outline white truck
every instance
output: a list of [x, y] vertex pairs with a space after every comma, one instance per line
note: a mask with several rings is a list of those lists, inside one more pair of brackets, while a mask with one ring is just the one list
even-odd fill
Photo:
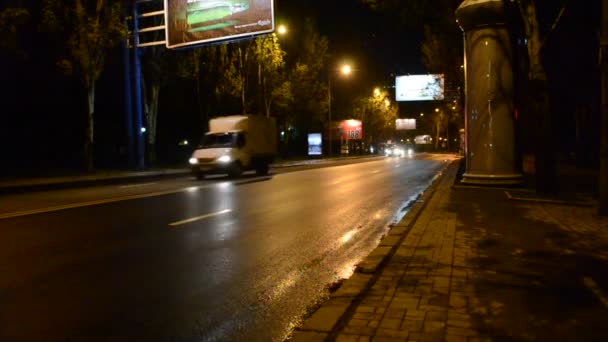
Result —
[[203, 179], [206, 174], [227, 174], [231, 177], [237, 177], [247, 170], [255, 170], [258, 175], [266, 175], [271, 164], [277, 153], [277, 142], [276, 123], [274, 118], [252, 115], [235, 115], [214, 118], [209, 121], [209, 132], [205, 134], [200, 145], [193, 153], [189, 161], [193, 173], [197, 179]]

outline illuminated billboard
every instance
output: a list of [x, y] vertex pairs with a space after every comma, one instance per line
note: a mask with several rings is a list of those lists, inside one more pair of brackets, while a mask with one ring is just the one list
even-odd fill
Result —
[[363, 131], [362, 122], [359, 120], [354, 120], [345, 120], [340, 122], [340, 138], [343, 140], [359, 140], [363, 139]]
[[416, 119], [397, 119], [396, 122], [396, 129], [399, 130], [415, 130], [416, 128]]
[[444, 75], [440, 74], [430, 74], [428, 75], [422, 75], [400, 76], [396, 77], [396, 101], [423, 101], [444, 100]]
[[308, 155], [311, 156], [322, 155], [322, 134], [320, 133], [311, 133], [313, 134], [308, 134]]
[[177, 48], [197, 44], [226, 40], [267, 33], [274, 31], [274, 0], [165, 0], [166, 48]]

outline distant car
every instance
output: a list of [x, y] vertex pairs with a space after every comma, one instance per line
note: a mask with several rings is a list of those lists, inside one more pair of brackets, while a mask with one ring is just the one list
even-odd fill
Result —
[[402, 145], [400, 144], [390, 144], [385, 146], [384, 152], [385, 156], [390, 157], [401, 157], [412, 156], [414, 153], [413, 145], [412, 147], [411, 144]]

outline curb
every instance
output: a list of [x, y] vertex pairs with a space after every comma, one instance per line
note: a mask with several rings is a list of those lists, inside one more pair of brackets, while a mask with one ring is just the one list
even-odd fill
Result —
[[344, 325], [350, 319], [355, 307], [360, 304], [364, 295], [376, 282], [380, 276], [379, 270], [385, 267], [400, 245], [405, 239], [421, 214], [433, 196], [442, 179], [447, 176], [446, 171], [455, 164], [459, 163], [459, 160], [455, 160], [445, 166], [435, 177], [427, 189], [423, 191], [399, 223], [391, 227], [389, 233], [381, 240], [379, 245], [357, 266], [353, 275], [340, 286], [337, 291], [331, 294], [329, 299], [324, 303], [304, 321], [302, 327], [295, 329], [292, 336], [285, 341], [293, 342], [334, 340], [339, 332], [337, 328]]
[[[188, 167], [182, 170], [177, 169], [170, 171], [148, 171], [128, 173], [121, 175], [110, 175], [106, 174], [78, 176], [72, 177], [61, 177], [45, 179], [21, 180], [17, 180], [11, 184], [0, 184], [0, 194], [11, 194], [29, 191], [43, 191], [73, 188], [85, 186], [121, 184], [137, 181], [144, 181], [177, 178], [191, 175], [191, 171]], [[283, 169], [300, 167], [305, 168], [322, 167], [328, 165], [334, 165], [360, 159], [371, 159], [378, 158], [378, 156], [359, 156], [357, 157], [328, 159], [319, 163], [309, 164], [295, 162], [288, 165], [276, 164], [269, 166], [273, 169]]]

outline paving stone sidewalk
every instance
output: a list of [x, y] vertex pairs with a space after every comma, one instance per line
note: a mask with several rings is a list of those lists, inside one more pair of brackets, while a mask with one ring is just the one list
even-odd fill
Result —
[[544, 341], [608, 341], [608, 301], [603, 294], [608, 293], [608, 220], [594, 216], [593, 208], [585, 206], [514, 200], [502, 189], [454, 187], [458, 163], [453, 163], [410, 211], [344, 284], [293, 333], [292, 341]]

